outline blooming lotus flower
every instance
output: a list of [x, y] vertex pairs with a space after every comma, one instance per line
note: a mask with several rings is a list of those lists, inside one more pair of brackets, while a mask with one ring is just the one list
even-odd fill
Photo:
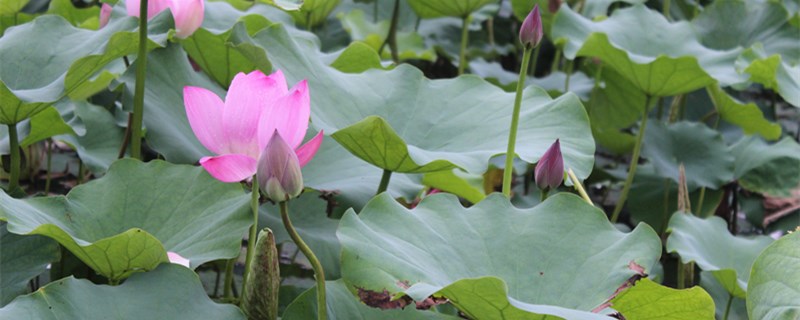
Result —
[[562, 183], [564, 174], [564, 165], [560, 147], [560, 143], [558, 138], [544, 154], [537, 164], [535, 170], [535, 181], [538, 187], [543, 190], [547, 188], [557, 188]]
[[[149, 0], [147, 8], [147, 19], [151, 19], [162, 11], [169, 9], [174, 17], [176, 33], [179, 38], [186, 38], [196, 31], [202, 23], [204, 16], [204, 0]], [[126, 5], [127, 11], [129, 16], [139, 17], [140, 13], [140, 0], [127, 0]]]
[[112, 8], [109, 4], [105, 3], [103, 3], [101, 7], [100, 15], [99, 20], [99, 28], [103, 28], [108, 22], [110, 18], [112, 12]]
[[300, 146], [308, 128], [310, 113], [310, 100], [307, 82], [303, 80], [290, 90], [287, 86], [284, 76], [279, 70], [268, 77], [259, 71], [254, 71], [248, 74], [240, 73], [234, 77], [224, 102], [215, 93], [203, 88], [188, 86], [184, 88], [184, 102], [190, 126], [200, 142], [209, 150], [219, 156], [201, 158], [199, 163], [215, 178], [224, 182], [235, 182], [244, 180], [256, 174], [258, 161], [276, 130], [285, 142], [295, 152], [300, 168], [311, 160], [321, 145], [323, 135], [321, 131], [305, 145]]
[[536, 4], [533, 9], [525, 19], [522, 24], [519, 33], [519, 37], [522, 44], [527, 47], [533, 48], [539, 45], [543, 36], [543, 30], [541, 17], [538, 4]]
[[267, 144], [259, 160], [257, 174], [258, 182], [262, 192], [269, 199], [275, 202], [287, 201], [298, 196], [303, 191], [303, 181], [301, 169], [298, 157], [294, 150], [284, 141], [279, 132], [275, 130], [270, 140]]
[[190, 260], [189, 260], [174, 252], [167, 252], [167, 255], [170, 262], [176, 264], [182, 265], [188, 268], [190, 268]]

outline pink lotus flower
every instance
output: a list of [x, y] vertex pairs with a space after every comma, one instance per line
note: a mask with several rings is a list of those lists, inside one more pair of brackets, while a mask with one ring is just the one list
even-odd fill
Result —
[[[202, 23], [204, 16], [204, 0], [149, 0], [147, 8], [147, 19], [151, 19], [162, 11], [169, 9], [174, 17], [176, 33], [179, 38], [186, 38], [196, 31]], [[140, 11], [140, 0], [127, 0], [126, 5], [127, 11], [129, 16], [139, 17]], [[102, 19], [102, 11], [101, 13], [101, 21]]]
[[170, 262], [171, 263], [182, 265], [188, 268], [190, 268], [190, 260], [185, 258], [178, 254], [174, 252], [167, 252], [167, 255]]
[[190, 126], [200, 142], [209, 150], [219, 156], [201, 158], [199, 163], [215, 178], [224, 182], [235, 182], [247, 179], [257, 173], [257, 163], [276, 129], [295, 153], [301, 167], [310, 161], [320, 147], [324, 132], [320, 132], [305, 145], [300, 146], [308, 128], [310, 113], [310, 98], [307, 83], [304, 79], [289, 91], [281, 70], [267, 76], [259, 71], [254, 71], [248, 74], [240, 73], [234, 77], [224, 102], [214, 93], [203, 88], [188, 86], [184, 88], [184, 102]]

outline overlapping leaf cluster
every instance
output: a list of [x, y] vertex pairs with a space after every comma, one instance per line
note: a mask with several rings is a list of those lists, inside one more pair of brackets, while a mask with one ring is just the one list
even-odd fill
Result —
[[[800, 110], [800, 15], [796, 1], [717, 0], [710, 3], [655, 1], [424, 0], [209, 1], [202, 27], [186, 39], [176, 39], [172, 14], [165, 11], [149, 21], [144, 125], [150, 162], [119, 158], [135, 90], [138, 40], [136, 18], [123, 16], [123, 2], [116, 4], [110, 24], [98, 29], [99, 7], [79, 1], [7, 0], [0, 7], [0, 123], [19, 128], [28, 170], [27, 194], [0, 193], [0, 318], [103, 318], [244, 319], [244, 313], [219, 298], [213, 287], [225, 260], [238, 258], [248, 223], [248, 195], [242, 185], [220, 183], [194, 164], [211, 153], [197, 140], [186, 117], [182, 94], [184, 86], [200, 86], [223, 96], [237, 72], [282, 70], [290, 84], [307, 78], [311, 94], [311, 136], [323, 129], [327, 136], [315, 158], [303, 170], [305, 193], [290, 204], [296, 226], [326, 268], [329, 317], [341, 319], [608, 319], [616, 313], [631, 319], [791, 319], [799, 315], [798, 233], [775, 240], [763, 233], [782, 235], [800, 225]], [[546, 41], [527, 74], [516, 151], [514, 197], [496, 194], [506, 146], [521, 48], [516, 35], [520, 22], [536, 3], [542, 8]], [[285, 319], [315, 318], [315, 292], [307, 264], [284, 231], [277, 207], [265, 202], [260, 209], [260, 226], [271, 228], [283, 254], [280, 316]], [[534, 165], [558, 138], [565, 165], [577, 177], [542, 201], [531, 178]], [[42, 176], [61, 176], [62, 194], [40, 194]], [[618, 197], [630, 162], [639, 162], [627, 201]], [[190, 270], [167, 262], [167, 251], [191, 260]], [[570, 192], [582, 181], [590, 192], [592, 206]], [[8, 132], [3, 129], [0, 153], [9, 154]], [[387, 192], [375, 195], [376, 187], [390, 175]], [[642, 159], [627, 159], [639, 143]], [[611, 213], [616, 205], [623, 209], [619, 224]]]

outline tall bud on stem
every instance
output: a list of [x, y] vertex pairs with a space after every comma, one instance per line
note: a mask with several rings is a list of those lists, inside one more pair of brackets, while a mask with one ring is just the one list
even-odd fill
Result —
[[531, 12], [522, 23], [519, 34], [520, 41], [524, 48], [522, 63], [519, 74], [519, 79], [517, 83], [517, 87], [515, 100], [507, 148], [502, 191], [507, 197], [511, 198], [511, 182], [513, 178], [513, 160], [515, 156], [515, 147], [519, 118], [521, 107], [522, 91], [525, 85], [526, 76], [531, 56], [533, 49], [540, 44], [543, 36], [543, 30], [541, 17], [538, 5], [535, 5]]
[[258, 163], [257, 179], [262, 191], [267, 198], [275, 202], [280, 202], [289, 200], [298, 196], [303, 191], [303, 185], [301, 167], [296, 153], [285, 141], [276, 129], [271, 138], [263, 151]]

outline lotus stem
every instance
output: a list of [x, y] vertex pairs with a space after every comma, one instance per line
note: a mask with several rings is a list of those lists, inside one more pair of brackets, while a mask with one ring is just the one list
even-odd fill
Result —
[[467, 63], [466, 53], [468, 41], [468, 30], [469, 24], [472, 20], [471, 15], [466, 15], [462, 20], [462, 27], [461, 42], [459, 58], [458, 75], [462, 75], [466, 69]]
[[516, 94], [514, 105], [506, 155], [503, 180], [502, 193], [509, 198], [511, 197], [511, 183], [513, 176], [513, 160], [515, 156], [515, 149], [516, 137], [521, 107], [522, 93], [525, 83], [528, 68], [533, 49], [525, 46], [522, 63], [520, 70], [519, 77], [517, 85]]
[[283, 224], [292, 239], [311, 264], [315, 274], [316, 283], [317, 305], [317, 320], [323, 320], [327, 319], [327, 309], [326, 298], [325, 279], [323, 267], [308, 245], [304, 242], [293, 226], [289, 216], [287, 201], [284, 201], [279, 203]]
[[725, 310], [722, 320], [727, 320], [729, 316], [729, 314], [732, 304], [733, 298], [734, 298], [732, 294], [729, 294], [729, 297], [727, 301]]
[[10, 149], [10, 172], [8, 188], [9, 193], [17, 193], [15, 192], [19, 187], [19, 182], [21, 167], [21, 157], [19, 145], [18, 134], [16, 123], [8, 124], [9, 139]]
[[585, 190], [581, 182], [574, 173], [572, 169], [570, 168], [567, 172], [569, 178], [572, 182], [574, 187], [578, 192], [581, 197], [588, 203], [593, 206], [595, 206], [594, 205], [591, 199]]
[[224, 300], [227, 302], [231, 302], [234, 300], [232, 291], [233, 281], [233, 271], [236, 259], [235, 258], [227, 260], [226, 265], [225, 272], [224, 293]]
[[53, 140], [49, 138], [45, 145], [47, 146], [46, 155], [46, 163], [47, 169], [45, 186], [44, 190], [45, 196], [49, 194], [50, 187], [52, 178], [51, 172], [52, 164], [52, 156]]
[[610, 220], [612, 223], [616, 223], [627, 199], [636, 171], [638, 165], [638, 161], [641, 149], [642, 143], [646, 128], [648, 117], [649, 106], [652, 98], [650, 95], [647, 95], [641, 123], [634, 148], [630, 166], [625, 183]]
[[260, 196], [259, 185], [257, 178], [257, 175], [253, 175], [252, 179], [251, 202], [251, 209], [253, 216], [253, 223], [250, 228], [249, 233], [246, 258], [242, 286], [242, 293], [246, 290], [247, 280], [252, 264], [255, 251], [255, 245], [257, 241], [259, 200]]
[[[397, 42], [397, 36], [396, 38], [398, 24], [399, 20], [399, 0], [395, 0], [389, 32], [387, 39], [388, 44], [390, 48], [392, 59], [396, 65], [400, 63]], [[377, 6], [377, 0], [376, 3]]]
[[388, 188], [392, 173], [392, 171], [384, 168], [382, 177], [377, 191], [376, 194], [377, 195], [386, 191]]
[[136, 159], [142, 160], [141, 152], [142, 132], [144, 105], [144, 95], [146, 71], [147, 49], [147, 16], [148, 0], [140, 0], [139, 39], [139, 47], [137, 59], [137, 63], [133, 114], [131, 124], [131, 156]]

